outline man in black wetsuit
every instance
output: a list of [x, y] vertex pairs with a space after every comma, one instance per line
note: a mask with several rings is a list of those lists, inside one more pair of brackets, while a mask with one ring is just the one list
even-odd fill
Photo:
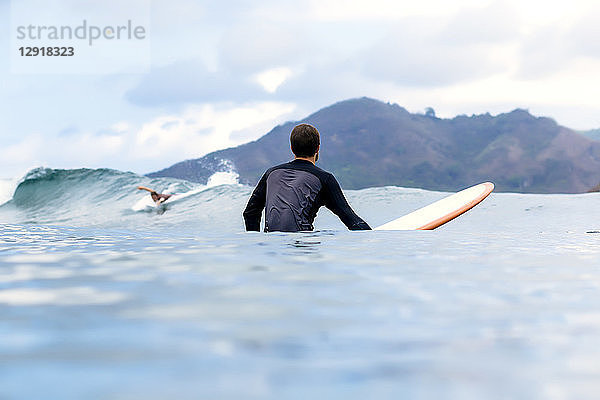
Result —
[[243, 214], [247, 231], [259, 231], [262, 211], [265, 207], [265, 232], [280, 231], [289, 232], [310, 231], [314, 229], [313, 222], [320, 207], [324, 205], [338, 216], [345, 225], [351, 230], [370, 230], [369, 225], [355, 214], [347, 202], [335, 177], [330, 173], [314, 166], [319, 157], [320, 141], [319, 132], [313, 126], [306, 124], [297, 125], [292, 131], [290, 139], [292, 152], [296, 155], [294, 160], [268, 169], [262, 177], [252, 194]]

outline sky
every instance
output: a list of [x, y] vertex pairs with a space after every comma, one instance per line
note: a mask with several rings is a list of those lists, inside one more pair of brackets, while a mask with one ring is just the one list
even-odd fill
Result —
[[[431, 106], [439, 117], [487, 113], [496, 114], [523, 107], [535, 115], [552, 117], [561, 125], [580, 130], [600, 128], [600, 5], [597, 1], [474, 0], [268, 0], [262, 1], [130, 0], [126, 2], [113, 0], [0, 0], [0, 45], [9, 56], [0, 58], [0, 178], [14, 178], [35, 167], [66, 168], [112, 168], [143, 173], [159, 170], [181, 160], [199, 157], [213, 151], [254, 140], [282, 122], [300, 119], [332, 103], [350, 98], [366, 96], [397, 104], [415, 113]], [[41, 25], [80, 24], [82, 20], [103, 26], [131, 21], [146, 28], [144, 40], [100, 40], [92, 46], [83, 41], [75, 42], [76, 56], [69, 58], [20, 57], [16, 26], [26, 23]], [[71, 45], [69, 40], [57, 40], [55, 45]]]

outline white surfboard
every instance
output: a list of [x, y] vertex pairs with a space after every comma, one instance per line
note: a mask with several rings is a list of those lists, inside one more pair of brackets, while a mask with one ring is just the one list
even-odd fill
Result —
[[468, 188], [431, 204], [385, 224], [375, 228], [375, 230], [432, 230], [442, 225], [464, 213], [474, 207], [486, 198], [494, 190], [494, 184], [490, 182], [486, 182]]

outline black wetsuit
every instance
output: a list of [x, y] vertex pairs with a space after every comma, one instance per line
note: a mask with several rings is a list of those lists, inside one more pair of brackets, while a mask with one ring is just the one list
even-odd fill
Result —
[[320, 207], [324, 205], [338, 216], [345, 225], [351, 230], [370, 230], [369, 225], [355, 214], [347, 202], [335, 177], [331, 174], [317, 167], [309, 161], [296, 159], [290, 162], [273, 167], [265, 172], [251, 196], [243, 215], [247, 231], [259, 231], [262, 211], [265, 207], [265, 232], [280, 231], [288, 232], [307, 231], [313, 230], [313, 222]]

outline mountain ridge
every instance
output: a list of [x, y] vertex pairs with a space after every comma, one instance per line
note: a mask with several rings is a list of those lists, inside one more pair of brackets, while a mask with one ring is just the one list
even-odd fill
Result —
[[412, 114], [399, 105], [364, 97], [339, 102], [323, 108], [298, 121], [288, 122], [277, 126], [259, 139], [234, 147], [217, 151], [200, 158], [182, 161], [162, 170], [147, 175], [151, 177], [168, 176], [204, 183], [214, 172], [233, 169], [239, 174], [241, 183], [254, 185], [267, 168], [292, 158], [289, 146], [289, 134], [297, 123], [310, 123], [319, 129], [322, 141], [319, 166], [335, 174], [344, 189], [358, 189], [375, 186], [400, 186], [453, 191], [486, 180], [494, 181], [498, 191], [533, 193], [574, 193], [585, 192], [600, 181], [600, 144], [558, 124], [550, 118], [533, 116], [527, 110], [519, 109], [494, 116], [488, 113], [470, 116], [460, 115], [450, 119], [437, 118], [431, 108], [426, 114]]

